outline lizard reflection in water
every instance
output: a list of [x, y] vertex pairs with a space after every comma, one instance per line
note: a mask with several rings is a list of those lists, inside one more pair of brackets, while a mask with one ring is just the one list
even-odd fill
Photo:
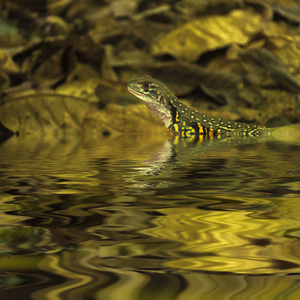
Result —
[[191, 138], [196, 137], [200, 138], [207, 137], [211, 138], [225, 136], [250, 136], [255, 137], [260, 136], [266, 133], [266, 127], [258, 125], [253, 125], [232, 121], [225, 120], [218, 118], [212, 117], [197, 111], [195, 109], [191, 108], [179, 100], [164, 84], [148, 75], [143, 75], [129, 82], [128, 89], [132, 94], [143, 100], [147, 108], [163, 121], [166, 127], [170, 129], [174, 134], [186, 138]]

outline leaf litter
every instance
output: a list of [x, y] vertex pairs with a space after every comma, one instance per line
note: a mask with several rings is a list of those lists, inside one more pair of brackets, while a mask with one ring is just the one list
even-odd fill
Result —
[[46, 133], [55, 135], [58, 131], [71, 132], [75, 131], [87, 135], [118, 135], [132, 133], [166, 133], [165, 129], [140, 102], [127, 92], [126, 83], [139, 74], [148, 74], [165, 82], [175, 94], [191, 105], [214, 116], [230, 118], [241, 121], [263, 124], [275, 118], [282, 118], [283, 124], [299, 122], [300, 118], [300, 49], [300, 5], [297, 1], [269, 0], [216, 0], [148, 1], [142, 0], [118, 1], [50, 0], [44, 3], [27, 0], [26, 5], [21, 1], [9, 0], [1, 4], [0, 23], [0, 127], [22, 135]]

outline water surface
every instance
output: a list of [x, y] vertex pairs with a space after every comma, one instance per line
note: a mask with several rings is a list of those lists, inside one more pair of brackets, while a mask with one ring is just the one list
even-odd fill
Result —
[[162, 138], [149, 139], [132, 136], [112, 139], [90, 140], [72, 136], [64, 139], [30, 138], [13, 137], [0, 145], [0, 273], [0, 297], [13, 297], [20, 299], [143, 299], [300, 299], [300, 145], [271, 141], [205, 141], [196, 145]]

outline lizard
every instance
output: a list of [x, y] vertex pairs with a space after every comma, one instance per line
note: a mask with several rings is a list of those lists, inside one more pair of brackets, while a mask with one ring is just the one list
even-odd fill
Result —
[[184, 138], [199, 137], [206, 137], [211, 138], [215, 137], [246, 136], [257, 137], [263, 135], [267, 132], [265, 126], [248, 124], [244, 123], [227, 120], [210, 116], [202, 113], [188, 106], [181, 101], [168, 89], [166, 85], [148, 75], [144, 75], [132, 80], [128, 84], [128, 91], [142, 100], [148, 109], [163, 121], [164, 125], [176, 135]]

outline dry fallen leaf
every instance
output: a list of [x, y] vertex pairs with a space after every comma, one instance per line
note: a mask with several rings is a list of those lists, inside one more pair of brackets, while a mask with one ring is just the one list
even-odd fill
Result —
[[289, 92], [300, 93], [300, 85], [294, 77], [290, 73], [288, 69], [284, 63], [276, 56], [271, 53], [265, 49], [258, 49], [248, 49], [240, 52], [239, 55], [244, 63], [245, 68], [247, 71], [247, 78], [255, 85], [267, 88], [278, 88], [289, 91]]
[[205, 16], [200, 19], [195, 20], [183, 25], [168, 33], [159, 37], [153, 45], [153, 53], [156, 55], [169, 54], [177, 58], [192, 62], [198, 59], [200, 55], [206, 52], [222, 48], [234, 43], [237, 43], [242, 45], [248, 43], [249, 41], [254, 35], [259, 33], [263, 28], [261, 21], [261, 16], [252, 10], [234, 10], [229, 15], [223, 16]]
[[[57, 92], [49, 91], [37, 92], [32, 90], [15, 93], [4, 99], [0, 105], [0, 122], [9, 130], [22, 136], [27, 135], [56, 135], [62, 132], [69, 133], [74, 132], [81, 133], [88, 136], [90, 135], [97, 136], [108, 135], [113, 136], [125, 134], [137, 134], [142, 133], [147, 135], [152, 134], [156, 135], [159, 133], [163, 135], [168, 135], [169, 131], [164, 127], [162, 122], [147, 109], [143, 104], [137, 105], [133, 105], [107, 104], [103, 109], [99, 110], [99, 104], [94, 102], [93, 94], [85, 94], [85, 87], [82, 85], [82, 92], [75, 94], [75, 90], [72, 92], [74, 96]], [[95, 87], [90, 84], [87, 87], [87, 91]], [[123, 98], [129, 97], [128, 91]]]
[[266, 1], [270, 3], [270, 5], [276, 13], [290, 21], [300, 23], [300, 5], [299, 1], [289, 0], [268, 0]]
[[0, 70], [10, 74], [18, 73], [19, 72], [19, 68], [18, 66], [13, 60], [11, 56], [8, 52], [3, 49], [0, 48]]
[[68, 96], [54, 94], [52, 91], [42, 93], [38, 93], [34, 91], [18, 92], [14, 96], [6, 97], [0, 107], [0, 121], [5, 127], [13, 132], [21, 135], [34, 134], [42, 132], [46, 133], [50, 131], [63, 130], [78, 130], [82, 124], [85, 116], [89, 110], [89, 103], [77, 98]]
[[[286, 117], [291, 121], [300, 120], [294, 99], [288, 92], [297, 93], [299, 89], [300, 75], [299, 63], [300, 33], [298, 23], [300, 2], [292, 0], [212, 0], [152, 1], [140, 0], [96, 1], [50, 0], [45, 3], [38, 3], [33, 0], [26, 0], [26, 8], [22, 0], [9, 0], [4, 2], [0, 19], [0, 44], [5, 54], [0, 51], [0, 88], [3, 96], [13, 101], [1, 105], [0, 110], [15, 118], [17, 123], [21, 120], [25, 124], [25, 115], [28, 120], [25, 131], [47, 131], [51, 129], [60, 130], [60, 122], [56, 123], [40, 107], [42, 102], [55, 107], [63, 100], [68, 98], [74, 107], [73, 117], [82, 121], [67, 124], [72, 128], [84, 128], [86, 134], [107, 132], [119, 134], [144, 131], [165, 130], [162, 124], [153, 116], [141, 105], [137, 107], [137, 112], [133, 105], [139, 101], [126, 92], [126, 81], [140, 74], [148, 74], [166, 83], [175, 94], [189, 100], [192, 105], [217, 111], [219, 105], [226, 111], [235, 114], [234, 118], [259, 123], [275, 115]], [[19, 92], [33, 88], [37, 91], [22, 96]], [[78, 109], [85, 113], [84, 118], [76, 116]], [[280, 107], [276, 93], [286, 105]], [[277, 88], [273, 95], [264, 89]], [[24, 31], [24, 23], [33, 24]], [[264, 105], [274, 106], [274, 112]], [[17, 41], [21, 35], [23, 41]], [[256, 112], [262, 111], [264, 116]]]

